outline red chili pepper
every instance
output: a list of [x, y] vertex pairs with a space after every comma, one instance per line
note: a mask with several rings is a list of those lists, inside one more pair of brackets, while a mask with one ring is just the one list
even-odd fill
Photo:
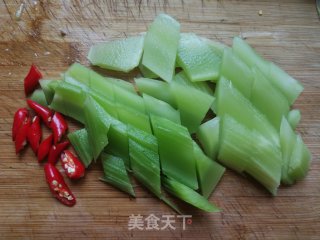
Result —
[[37, 154], [38, 162], [42, 162], [48, 154], [52, 146], [53, 138], [53, 134], [51, 134], [51, 135], [44, 140], [43, 140], [39, 146]]
[[50, 124], [50, 127], [53, 131], [54, 140], [54, 144], [57, 144], [61, 139], [63, 135], [64, 135], [68, 128], [68, 125], [61, 113], [55, 112], [55, 113], [52, 118], [52, 120]]
[[46, 180], [52, 193], [54, 197], [67, 206], [71, 206], [75, 205], [76, 201], [75, 197], [65, 182], [62, 175], [61, 174], [55, 166], [49, 163], [46, 163], [44, 167], [45, 174]]
[[62, 162], [62, 166], [64, 169], [67, 176], [71, 179], [78, 179], [84, 176], [85, 170], [85, 168], [81, 161], [70, 151], [68, 150], [66, 150], [62, 152], [60, 156]]
[[31, 93], [35, 90], [39, 83], [39, 81], [42, 77], [42, 75], [37, 67], [33, 64], [32, 64], [28, 73], [24, 80], [24, 86], [25, 94], [27, 95]]
[[33, 119], [31, 124], [28, 130], [27, 136], [28, 142], [29, 142], [31, 147], [35, 154], [37, 153], [41, 139], [42, 135], [42, 131], [40, 123], [40, 119], [39, 116], [35, 116]]
[[48, 159], [48, 163], [50, 163], [54, 165], [57, 161], [62, 151], [64, 150], [68, 147], [70, 143], [69, 141], [65, 141], [65, 142], [60, 143], [56, 145], [53, 145], [50, 150], [49, 153]]
[[52, 121], [52, 117], [53, 113], [50, 109], [39, 104], [29, 99], [27, 99], [27, 103], [31, 109], [33, 109], [36, 113], [36, 114], [40, 116], [41, 118], [45, 123], [49, 128], [50, 126], [50, 122]]
[[30, 127], [31, 121], [30, 117], [28, 116], [27, 116], [22, 123], [22, 124], [18, 130], [15, 137], [15, 145], [16, 153], [19, 153], [27, 144], [27, 134]]
[[14, 116], [14, 119], [12, 129], [12, 140], [14, 141], [17, 134], [17, 133], [25, 120], [29, 115], [29, 113], [27, 109], [25, 108], [22, 108], [18, 109]]

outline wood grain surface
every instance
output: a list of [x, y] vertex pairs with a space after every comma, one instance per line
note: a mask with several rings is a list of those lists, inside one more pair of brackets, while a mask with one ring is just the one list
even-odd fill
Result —
[[[320, 92], [320, 23], [316, 12], [315, 1], [307, 0], [265, 1], [244, 1], [138, 0], [132, 1], [126, 0], [112, 1], [102, 0], [86, 1], [42, 0], [34, 7], [32, 1], [26, 1], [26, 10], [19, 21], [15, 21], [15, 13], [20, 4], [19, 0], [0, 0], [0, 239], [259, 239], [320, 239], [320, 233]], [[86, 55], [89, 48], [93, 43], [131, 36], [144, 31], [158, 13], [165, 12], [176, 18], [182, 25], [182, 32], [194, 32], [202, 36], [230, 44], [234, 35], [241, 35], [266, 58], [275, 62], [304, 84], [305, 90], [294, 106], [302, 111], [302, 119], [298, 129], [313, 155], [312, 166], [306, 179], [291, 187], [281, 187], [277, 197], [271, 197], [261, 186], [228, 170], [210, 200], [222, 208], [224, 212], [213, 214], [204, 213], [188, 207], [186, 213], [193, 215], [192, 224], [186, 225], [186, 230], [182, 230], [180, 221], [177, 221], [175, 230], [128, 230], [129, 214], [140, 214], [145, 217], [151, 214], [161, 217], [167, 214], [175, 214], [172, 210], [155, 198], [138, 184], [135, 188], [137, 195], [136, 200], [97, 179], [103, 174], [99, 164], [89, 169], [84, 180], [70, 184], [78, 200], [77, 205], [72, 208], [65, 207], [53, 199], [44, 180], [43, 166], [39, 165], [30, 148], [20, 156], [15, 155], [11, 137], [11, 126], [14, 113], [19, 107], [26, 106], [23, 88], [23, 80], [31, 63], [36, 63], [43, 72], [46, 78], [54, 79], [72, 63], [78, 61], [87, 65]], [[76, 123], [71, 123], [71, 130], [77, 128]], [[66, 36], [62, 36], [61, 32], [65, 32]]]

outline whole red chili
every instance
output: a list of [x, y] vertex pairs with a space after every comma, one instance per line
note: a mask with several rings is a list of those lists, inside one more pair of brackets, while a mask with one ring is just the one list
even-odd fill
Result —
[[69, 145], [70, 143], [69, 141], [65, 141], [63, 142], [52, 146], [49, 152], [48, 161], [48, 163], [50, 163], [54, 165], [57, 161], [62, 151], [66, 149]]
[[62, 152], [60, 156], [62, 164], [62, 166], [64, 169], [67, 176], [71, 179], [78, 179], [84, 176], [85, 170], [85, 168], [81, 161], [70, 151], [68, 150], [66, 150]]
[[25, 120], [29, 115], [29, 113], [27, 109], [25, 108], [21, 108], [17, 110], [14, 116], [14, 119], [12, 129], [12, 139], [14, 142], [17, 133], [21, 126]]
[[32, 122], [28, 130], [27, 136], [28, 142], [29, 142], [31, 147], [35, 154], [37, 153], [41, 139], [42, 135], [42, 131], [41, 127], [40, 120], [39, 116], [35, 116], [32, 120]]
[[28, 129], [30, 128], [31, 120], [29, 116], [27, 116], [22, 123], [22, 124], [18, 130], [15, 137], [15, 145], [16, 153], [19, 153], [27, 144], [27, 137]]
[[42, 75], [37, 67], [33, 64], [32, 64], [28, 73], [24, 80], [24, 86], [25, 94], [27, 95], [33, 92], [39, 84], [39, 80], [42, 78]]
[[37, 154], [38, 162], [42, 162], [48, 154], [51, 148], [53, 143], [52, 144], [53, 140], [53, 134], [51, 134], [51, 135], [44, 140], [43, 140], [39, 146]]
[[52, 193], [54, 197], [67, 206], [71, 206], [75, 205], [76, 201], [75, 197], [65, 182], [62, 175], [61, 174], [55, 166], [49, 163], [46, 163], [44, 167], [45, 174], [46, 180]]
[[36, 113], [36, 114], [40, 116], [41, 118], [45, 123], [48, 127], [50, 127], [50, 123], [52, 119], [53, 112], [48, 108], [39, 104], [38, 103], [33, 101], [29, 99], [27, 99], [27, 103], [31, 109], [33, 109]]
[[55, 113], [52, 118], [52, 120], [50, 124], [50, 127], [53, 131], [54, 140], [54, 144], [57, 144], [61, 139], [63, 135], [64, 135], [68, 128], [68, 125], [61, 113], [55, 112]]

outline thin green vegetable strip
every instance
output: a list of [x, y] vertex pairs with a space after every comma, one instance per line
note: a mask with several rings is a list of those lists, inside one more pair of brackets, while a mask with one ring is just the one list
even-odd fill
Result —
[[295, 129], [299, 123], [301, 119], [301, 115], [300, 110], [296, 109], [292, 109], [288, 114], [287, 119], [290, 124], [293, 130], [294, 129]]
[[198, 208], [208, 212], [218, 212], [221, 210], [215, 206], [215, 205], [211, 203], [204, 197], [192, 189], [171, 178], [163, 177], [162, 179], [162, 183], [165, 189], [170, 193], [175, 196], [192, 205]]
[[158, 141], [159, 147], [159, 151], [162, 171], [164, 175], [174, 178], [193, 189], [198, 189], [198, 184], [196, 172], [196, 164], [194, 155], [193, 150], [193, 142], [189, 134], [188, 130], [184, 127], [180, 125], [163, 118], [155, 116], [151, 116], [151, 119], [153, 131]]
[[103, 109], [100, 105], [96, 103], [94, 99], [88, 95], [87, 95], [86, 99], [84, 103], [84, 107], [85, 125], [88, 132], [88, 138], [90, 143], [92, 147], [92, 151], [94, 160], [98, 158], [103, 149], [108, 145], [108, 133], [110, 126], [110, 117]]
[[135, 197], [135, 194], [126, 169], [124, 163], [123, 159], [120, 158], [115, 156], [103, 153], [101, 155], [101, 159], [103, 167], [104, 173], [104, 177], [100, 179], [106, 182], [127, 193], [134, 197]]
[[87, 130], [84, 128], [79, 130], [78, 130], [68, 134], [68, 138], [70, 141], [77, 154], [78, 155], [85, 166], [87, 168], [91, 163], [93, 159], [92, 151], [91, 146], [89, 142]]
[[194, 149], [194, 153], [196, 160], [196, 164], [198, 180], [201, 194], [205, 197], [208, 198], [215, 188], [220, 180], [226, 169], [219, 164], [211, 159], [210, 159], [204, 154], [199, 146], [194, 142], [193, 143]]

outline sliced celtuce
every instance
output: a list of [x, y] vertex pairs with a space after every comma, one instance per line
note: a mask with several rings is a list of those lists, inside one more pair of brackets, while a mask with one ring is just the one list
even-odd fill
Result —
[[155, 98], [147, 94], [143, 94], [143, 99], [145, 104], [146, 110], [149, 114], [150, 116], [150, 114], [166, 118], [167, 119], [178, 124], [181, 124], [180, 115], [179, 111], [178, 111], [171, 106], [167, 103], [158, 99]]
[[282, 162], [280, 150], [274, 147], [274, 144], [269, 141], [270, 140], [253, 129], [251, 130], [230, 116], [226, 114], [222, 118], [222, 124], [220, 130], [220, 134], [221, 138], [218, 158], [220, 162], [232, 169], [240, 173], [244, 172], [249, 174], [269, 190], [274, 195], [276, 195], [277, 189], [280, 184]]
[[216, 99], [215, 104], [217, 116], [221, 117], [225, 114], [228, 114], [238, 121], [240, 123], [248, 128], [259, 132], [268, 139], [274, 144], [275, 148], [279, 148], [280, 145], [279, 140], [279, 135], [278, 131], [274, 128], [263, 114], [256, 109], [250, 101], [246, 98], [235, 88], [231, 82], [223, 77], [221, 77], [218, 82], [215, 93]]
[[151, 127], [148, 115], [142, 113], [131, 109], [124, 106], [120, 104], [117, 104], [116, 106], [119, 119], [121, 121], [127, 124], [130, 124], [137, 128], [147, 132], [148, 133], [152, 133], [151, 128]]
[[170, 85], [171, 87], [171, 92], [175, 97], [177, 104], [181, 117], [181, 123], [188, 128], [189, 132], [192, 133], [196, 132], [199, 126], [207, 113], [211, 107], [213, 103], [214, 99], [213, 97], [203, 92], [191, 87], [177, 83], [173, 81]]
[[301, 136], [294, 133], [293, 129], [285, 117], [283, 117], [281, 124], [280, 133], [281, 147], [283, 159], [282, 174], [281, 181], [286, 184], [290, 185], [299, 180], [305, 177], [309, 168], [310, 163], [311, 159], [311, 155], [308, 149], [303, 142]]
[[160, 169], [160, 165], [158, 152], [153, 151], [143, 146], [137, 142], [129, 138], [129, 147], [130, 161], [132, 170], [135, 177], [154, 194], [159, 197], [161, 196], [161, 190]]
[[193, 151], [193, 142], [190, 136], [188, 131], [185, 127], [163, 118], [155, 116], [151, 116], [151, 119], [153, 131], [158, 141], [160, 158], [162, 171], [164, 175], [175, 178], [177, 180], [193, 189], [198, 189], [198, 184], [196, 172], [196, 164], [195, 157]]
[[185, 185], [173, 179], [174, 178], [163, 177], [162, 179], [162, 183], [165, 189], [170, 193], [175, 196], [192, 205], [198, 208], [208, 212], [220, 212], [220, 209], [215, 206], [215, 205], [211, 203], [204, 197], [192, 189]]
[[251, 101], [256, 108], [262, 113], [264, 114], [269, 121], [274, 127], [275, 129], [279, 130], [281, 124], [282, 116], [287, 116], [289, 109], [289, 105], [287, 100], [284, 95], [269, 82], [264, 76], [259, 69], [254, 67], [252, 71], [254, 75], [254, 80], [252, 88], [251, 97]]
[[48, 105], [44, 91], [41, 89], [36, 89], [32, 94], [30, 97], [31, 100], [38, 103], [43, 106], [48, 106]]
[[143, 77], [148, 78], [158, 78], [158, 76], [146, 67], [140, 63], [139, 68], [141, 72]]
[[216, 117], [212, 119], [200, 125], [200, 126], [197, 132], [197, 137], [207, 156], [214, 160], [216, 157], [218, 152], [219, 142], [219, 136], [220, 118]]
[[84, 128], [79, 130], [78, 130], [68, 134], [68, 138], [70, 141], [77, 154], [80, 158], [82, 162], [85, 166], [87, 168], [91, 163], [93, 159], [92, 151], [90, 143], [89, 144], [88, 134], [87, 130]]
[[135, 78], [135, 83], [140, 93], [144, 93], [154, 97], [167, 103], [174, 107], [176, 107], [176, 102], [174, 97], [171, 93], [170, 89], [170, 85], [167, 83], [159, 80], [155, 80], [147, 78]]
[[292, 105], [297, 98], [303, 90], [303, 86], [296, 80], [290, 76], [284, 71], [274, 64], [263, 59], [256, 53], [254, 49], [249, 46], [245, 41], [238, 37], [235, 37], [233, 41], [233, 47], [232, 45], [233, 50], [250, 68], [255, 66], [266, 76], [269, 81], [285, 95], [289, 104]]
[[164, 80], [170, 82], [173, 76], [175, 68], [176, 57], [180, 35], [180, 24], [176, 20], [169, 16], [165, 14], [159, 14], [152, 23], [149, 27], [145, 37], [144, 46], [143, 50], [142, 65], [144, 66]]
[[84, 117], [84, 112], [83, 114], [84, 109], [83, 104], [85, 99], [85, 95], [83, 93], [81, 89], [64, 81], [61, 81], [57, 87], [55, 89], [55, 93], [52, 101], [50, 105], [51, 108], [82, 123], [84, 123], [85, 122]]
[[46, 98], [46, 102], [49, 104], [50, 104], [53, 98], [54, 94], [54, 89], [59, 83], [59, 81], [57, 80], [40, 80], [39, 82], [42, 90], [43, 90], [44, 93]]
[[87, 95], [85, 100], [83, 110], [84, 108], [85, 124], [86, 128], [88, 132], [88, 138], [90, 143], [92, 147], [92, 151], [94, 160], [98, 159], [99, 156], [103, 149], [107, 146], [108, 142], [108, 133], [110, 126], [110, 115], [106, 113], [102, 107], [91, 97]]
[[106, 182], [127, 193], [134, 197], [135, 197], [135, 194], [126, 169], [124, 163], [123, 159], [120, 158], [115, 156], [103, 153], [101, 155], [102, 166], [103, 164], [104, 175], [101, 179], [101, 180]]
[[204, 154], [199, 146], [194, 142], [193, 141], [194, 151], [194, 155], [196, 159], [196, 163], [197, 173], [200, 191], [203, 196], [207, 198], [208, 198], [215, 188], [220, 180], [225, 170], [226, 169], [219, 164], [211, 159], [210, 159]]
[[251, 91], [254, 78], [250, 68], [236, 55], [233, 53], [232, 49], [226, 48], [224, 51], [222, 59], [221, 70], [221, 75], [230, 80], [235, 87], [248, 99], [250, 99], [251, 95]]
[[288, 114], [287, 119], [290, 124], [293, 130], [294, 129], [295, 129], [300, 121], [301, 119], [301, 115], [300, 110], [296, 109], [292, 109]]
[[220, 55], [218, 55], [209, 47], [207, 43], [198, 38], [199, 37], [192, 33], [184, 33], [180, 34], [180, 38], [177, 56], [177, 62], [181, 68], [182, 67], [189, 78], [193, 82], [215, 80], [218, 78], [221, 61]]
[[208, 94], [209, 95], [213, 96], [214, 95], [213, 91], [206, 82], [191, 82], [187, 76], [184, 71], [181, 71], [181, 72], [175, 75], [173, 79], [173, 81], [174, 81], [180, 84], [189, 86]]
[[107, 69], [125, 72], [128, 72], [138, 66], [142, 55], [143, 50], [144, 36], [138, 36], [134, 37], [131, 37], [124, 39], [106, 42], [93, 45], [90, 49], [88, 56], [89, 61], [94, 65]]

